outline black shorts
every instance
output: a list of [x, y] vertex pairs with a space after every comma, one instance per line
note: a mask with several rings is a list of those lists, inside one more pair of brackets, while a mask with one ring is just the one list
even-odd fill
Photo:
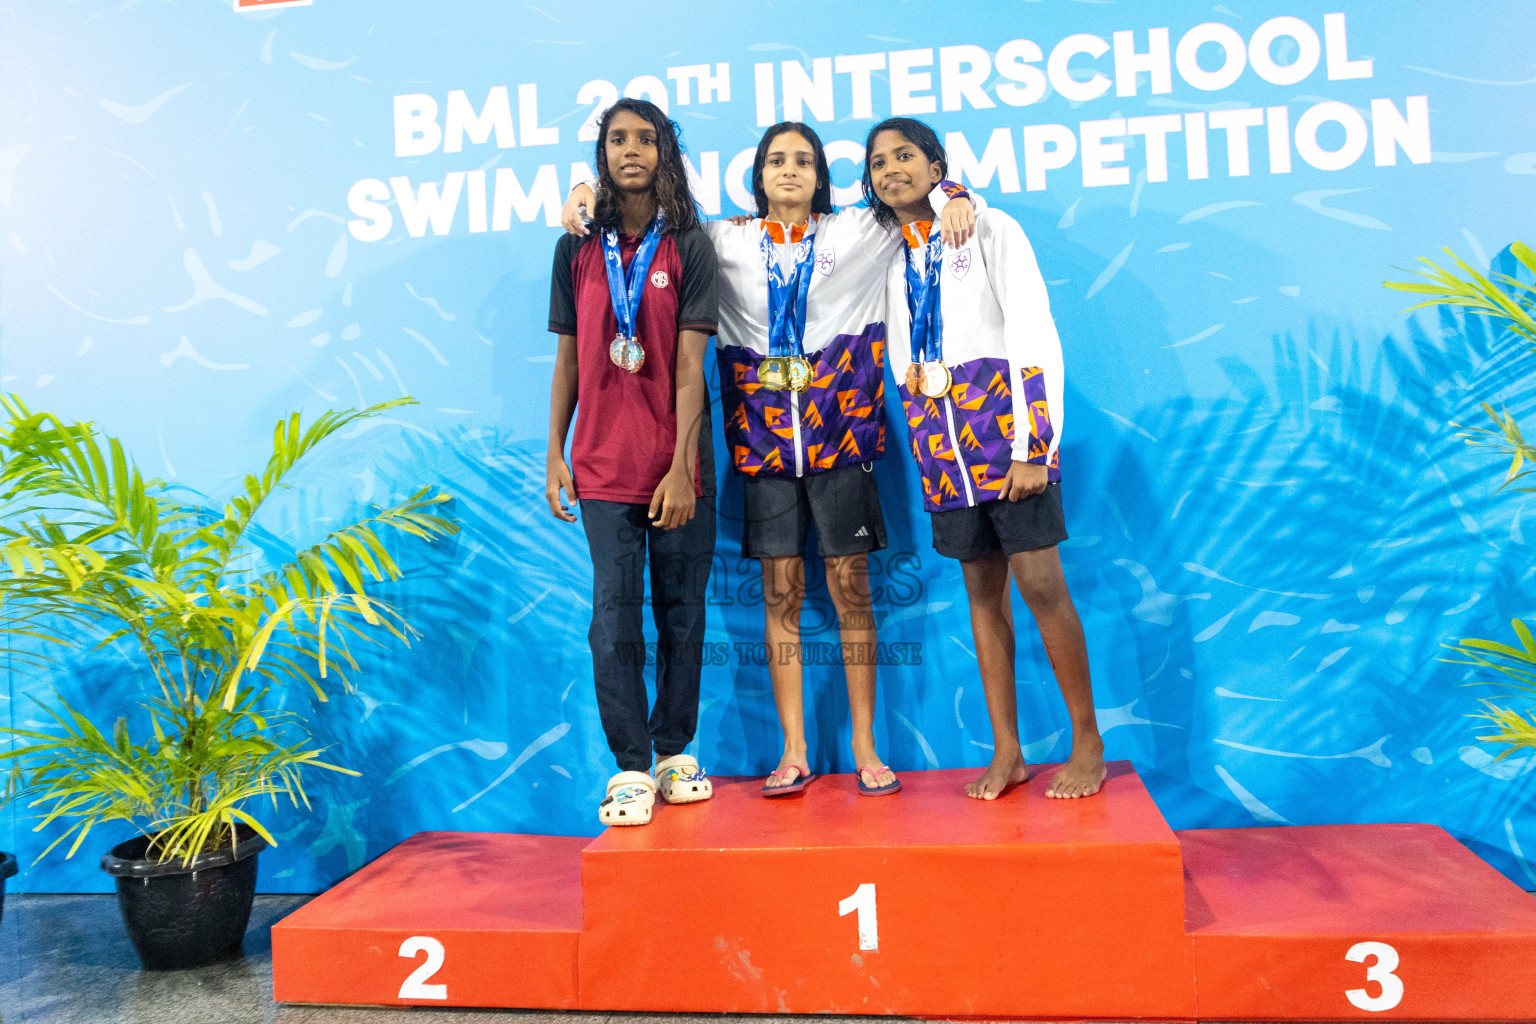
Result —
[[886, 532], [872, 463], [863, 463], [799, 477], [745, 477], [744, 486], [745, 517], [742, 548], [744, 557], [757, 559], [769, 557], [803, 557], [809, 530], [815, 525], [821, 557], [843, 557], [883, 549], [886, 545]]
[[1006, 555], [1052, 546], [1068, 539], [1059, 484], [1050, 482], [1041, 493], [1014, 502], [1006, 499], [991, 500], [971, 507], [931, 513], [935, 549], [942, 555], [964, 561], [971, 561], [994, 551], [1001, 551]]

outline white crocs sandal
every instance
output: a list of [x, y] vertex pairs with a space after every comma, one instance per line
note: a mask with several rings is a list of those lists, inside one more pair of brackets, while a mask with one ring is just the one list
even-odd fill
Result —
[[662, 796], [668, 803], [679, 804], [709, 800], [712, 795], [712, 784], [694, 757], [686, 754], [679, 754], [664, 759], [657, 763], [653, 771]]
[[604, 800], [600, 803], [599, 814], [601, 823], [606, 826], [627, 826], [648, 824], [651, 820], [656, 787], [651, 777], [644, 772], [626, 771], [615, 775], [608, 782]]

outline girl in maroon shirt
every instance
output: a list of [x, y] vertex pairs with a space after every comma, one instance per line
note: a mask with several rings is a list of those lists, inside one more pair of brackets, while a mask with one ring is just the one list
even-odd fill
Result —
[[[650, 102], [624, 98], [604, 113], [595, 154], [601, 188], [590, 237], [562, 236], [553, 263], [549, 329], [560, 337], [552, 385], [546, 495], [551, 514], [565, 523], [577, 521], [569, 506], [578, 501], [593, 560], [593, 618], [589, 634], [600, 717], [620, 772], [610, 780], [598, 814], [605, 825], [647, 824], [656, 792], [673, 804], [709, 799], [712, 786], [695, 759], [683, 753], [696, 731], [706, 591], [715, 539], [713, 470], [703, 369], [703, 354], [716, 326], [715, 257], [689, 192], [676, 126]], [[656, 705], [649, 708], [643, 673], [647, 655], [642, 627], [644, 563], [649, 559], [653, 612], [658, 628]], [[574, 414], [576, 420], [569, 465], [564, 450]]]

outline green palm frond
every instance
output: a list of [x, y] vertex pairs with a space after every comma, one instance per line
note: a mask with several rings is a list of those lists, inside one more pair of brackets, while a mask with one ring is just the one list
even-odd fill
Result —
[[[1428, 270], [1409, 271], [1425, 279], [1421, 282], [1386, 281], [1384, 287], [1427, 297], [1404, 312], [1432, 306], [1446, 306], [1480, 314], [1505, 325], [1536, 351], [1536, 287], [1503, 273], [1490, 278], [1478, 272], [1449, 249], [1445, 250], [1455, 268], [1444, 267], [1424, 257], [1420, 261]], [[1495, 428], [1462, 427], [1459, 436], [1470, 446], [1485, 448], [1501, 460], [1509, 460], [1500, 488], [1528, 494], [1536, 488], [1512, 486], [1528, 477], [1536, 465], [1536, 447], [1526, 442], [1515, 418], [1505, 409], [1497, 410], [1487, 402], [1481, 406]], [[1511, 256], [1536, 276], [1536, 251], [1517, 241], [1510, 246]]]
[[1508, 458], [1510, 461], [1498, 490], [1510, 489], [1518, 493], [1532, 493], [1536, 488], [1511, 486], [1528, 477], [1536, 468], [1536, 447], [1525, 440], [1516, 419], [1504, 409], [1496, 410], [1486, 402], [1480, 406], [1497, 428], [1463, 427], [1458, 435], [1467, 445], [1488, 449], [1499, 459]]
[[[412, 632], [394, 608], [366, 594], [368, 584], [397, 580], [403, 575], [377, 532], [383, 528], [427, 540], [453, 535], [458, 529], [449, 519], [421, 511], [449, 500], [449, 496], [425, 487], [403, 501], [331, 533], [324, 541], [298, 553], [293, 561], [261, 577], [252, 588], [262, 597], [264, 621], [247, 613], [249, 609], [232, 606], [221, 613], [251, 628], [249, 650], [223, 685], [224, 700], [231, 698], [244, 672], [257, 669], [273, 635], [283, 630], [312, 639], [313, 646], [303, 649], [315, 660], [320, 678], [328, 676], [331, 658], [327, 652], [338, 645], [345, 654], [345, 617], [355, 615], [409, 645]], [[297, 625], [301, 617], [315, 628], [314, 634], [304, 634]], [[327, 699], [323, 689], [311, 679], [310, 685], [321, 701]], [[345, 659], [355, 667], [348, 653]]]
[[176, 499], [161, 482], [143, 478], [117, 439], [100, 435], [94, 425], [30, 411], [16, 395], [0, 397], [0, 634], [36, 645], [77, 643], [81, 631], [98, 636], [94, 649], [132, 641], [160, 687], [160, 698], [147, 702], [154, 738], [135, 744], [124, 717], [105, 733], [59, 698], [45, 730], [2, 729], [14, 742], [0, 757], [11, 768], [5, 793], [39, 812], [39, 828], [67, 825], [43, 854], [66, 842], [71, 856], [99, 823], [124, 819], [155, 838], [157, 856], [186, 858], [233, 838], [237, 823], [273, 839], [247, 805], [258, 798], [309, 806], [302, 778], [311, 768], [357, 774], [322, 760], [296, 716], [259, 710], [266, 689], [252, 689], [252, 677], [269, 686], [302, 685], [323, 702], [327, 683], [349, 689], [358, 666], [354, 643], [409, 642], [416, 635], [403, 615], [370, 591], [403, 575], [387, 540], [398, 536], [431, 542], [458, 532], [452, 520], [431, 511], [450, 497], [430, 486], [334, 531], [266, 572], [247, 566], [258, 553], [246, 536], [264, 504], [316, 446], [345, 426], [414, 401], [408, 397], [358, 410], [327, 411], [307, 425], [297, 412], [276, 423], [271, 456], [262, 474], [245, 477], [242, 492], [219, 508]]
[[[1496, 275], [1497, 283], [1476, 270], [1449, 249], [1443, 249], [1457, 269], [1444, 267], [1427, 258], [1419, 258], [1426, 270], [1404, 270], [1424, 278], [1422, 282], [1386, 281], [1383, 287], [1426, 297], [1403, 312], [1434, 306], [1450, 306], [1481, 314], [1502, 322], [1536, 349], [1536, 317], [1533, 312], [1536, 289], [1508, 275]], [[1536, 275], [1536, 253], [1523, 243], [1517, 242], [1510, 246], [1511, 254], [1525, 267]]]
[[[308, 805], [299, 772], [310, 767], [357, 775], [352, 771], [320, 760], [324, 751], [310, 748], [296, 719], [287, 713], [267, 714], [256, 710], [264, 691], [244, 690], [231, 709], [203, 706], [194, 709], [195, 723], [180, 706], [162, 700], [151, 705], [155, 738], [145, 743], [133, 743], [125, 719], [118, 719], [109, 737], [60, 698], [58, 710], [43, 708], [55, 723], [54, 731], [12, 730], [13, 736], [29, 742], [0, 754], [0, 761], [13, 760], [19, 765], [12, 775], [18, 790], [39, 793], [27, 806], [43, 808], [36, 831], [63, 820], [71, 823], [40, 856], [68, 841], [71, 857], [95, 826], [112, 821], [142, 821], [144, 832], [157, 837], [155, 849], [160, 859], [190, 858], [228, 839], [239, 820], [276, 845], [269, 831], [240, 805], [253, 798], [286, 796], [294, 806]], [[279, 740], [290, 733], [296, 741], [285, 743]]]
[[[1445, 645], [1461, 657], [1444, 659], [1450, 663], [1470, 666], [1495, 673], [1495, 678], [1482, 680], [1469, 685], [1492, 686], [1523, 698], [1536, 700], [1536, 636], [1523, 620], [1515, 619], [1510, 624], [1520, 646], [1483, 639], [1463, 638], [1454, 645]], [[1476, 737], [1481, 741], [1504, 744], [1505, 748], [1498, 756], [1502, 758], [1523, 747], [1536, 747], [1536, 712], [1528, 716], [1484, 698], [1483, 710], [1468, 717], [1492, 722], [1499, 727], [1498, 731]]]
[[358, 420], [379, 415], [387, 410], [417, 403], [411, 398], [401, 398], [367, 407], [361, 410], [327, 411], [306, 428], [297, 411], [275, 425], [273, 441], [273, 452], [261, 476], [247, 475], [244, 481], [244, 493], [233, 498], [225, 505], [223, 519], [202, 531], [200, 536], [213, 556], [217, 572], [226, 568], [259, 509], [293, 469], [314, 447], [337, 431]]
[[[163, 522], [162, 506], [153, 492], [161, 487], [159, 480], [146, 481], [137, 471], [117, 438], [100, 438], [90, 423], [65, 423], [48, 413], [31, 414], [14, 395], [2, 403], [14, 418], [0, 440], [5, 457], [0, 483], [7, 486], [6, 497], [13, 499], [22, 495], [43, 495], [61, 504], [83, 528], [86, 544], [110, 535], [119, 538], [125, 551], [136, 553], [146, 564], [150, 562]], [[180, 518], [172, 512], [171, 521]]]
[[[1483, 275], [1449, 249], [1444, 250], [1451, 263], [1444, 267], [1425, 257], [1419, 260], [1425, 269], [1413, 271], [1422, 281], [1386, 281], [1384, 287], [1423, 297], [1405, 312], [1436, 306], [1450, 307], [1489, 318], [1519, 336], [1529, 348], [1536, 351], [1536, 287], [1507, 274]], [[1467, 637], [1448, 647], [1460, 657], [1445, 660], [1494, 673], [1494, 677], [1473, 685], [1491, 685], [1528, 700], [1536, 700], [1536, 639], [1525, 623], [1516, 618], [1511, 625], [1520, 646]], [[1499, 488], [1527, 494], [1536, 491], [1536, 487], [1518, 486], [1536, 470], [1536, 447], [1526, 441], [1514, 416], [1485, 402], [1481, 406], [1494, 428], [1462, 427], [1459, 435], [1468, 445], [1484, 448], [1508, 463]], [[1485, 699], [1482, 711], [1469, 716], [1495, 724], [1496, 730], [1478, 736], [1479, 741], [1503, 744], [1502, 758], [1521, 748], [1536, 747], [1536, 714], [1528, 715]], [[1510, 254], [1531, 274], [1536, 276], [1536, 252], [1520, 241], [1510, 245]]]
[[1478, 741], [1501, 744], [1506, 748], [1496, 756], [1496, 760], [1506, 758], [1520, 749], [1536, 748], [1536, 710], [1523, 715], [1515, 709], [1500, 706], [1489, 700], [1483, 700], [1485, 711], [1471, 716], [1495, 724], [1496, 731], [1475, 736]]

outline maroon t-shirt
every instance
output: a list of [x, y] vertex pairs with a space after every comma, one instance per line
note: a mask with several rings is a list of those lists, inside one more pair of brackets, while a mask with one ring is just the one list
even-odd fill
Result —
[[[571, 470], [578, 497], [632, 503], [648, 503], [672, 463], [677, 431], [674, 378], [679, 331], [716, 332], [715, 252], [705, 232], [695, 228], [661, 237], [641, 296], [637, 334], [646, 356], [641, 370], [632, 374], [610, 362], [609, 350], [617, 332], [600, 238], [565, 235], [557, 245], [552, 274], [549, 331], [576, 337], [578, 362], [577, 407], [571, 446]], [[699, 440], [700, 460], [694, 471], [696, 497], [715, 494], [707, 389]], [[620, 252], [626, 270], [641, 239], [620, 235]]]

